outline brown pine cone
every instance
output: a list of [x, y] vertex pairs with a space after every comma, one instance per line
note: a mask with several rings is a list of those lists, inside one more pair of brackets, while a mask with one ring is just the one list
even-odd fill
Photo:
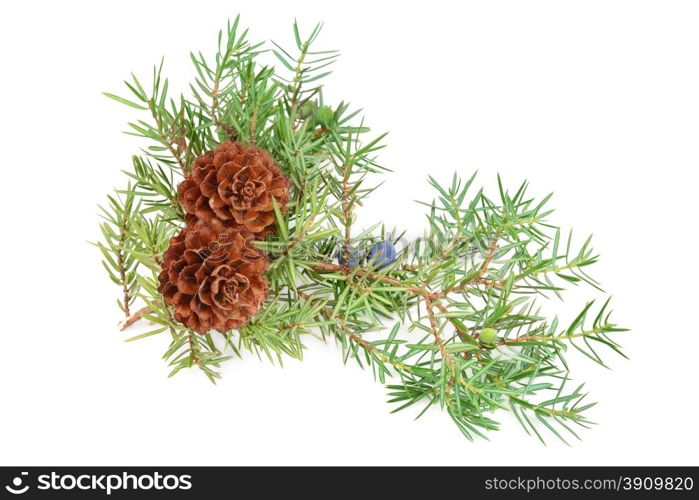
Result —
[[194, 215], [201, 220], [211, 220], [215, 218], [243, 225], [259, 238], [271, 230], [275, 219], [272, 199], [274, 199], [282, 210], [287, 206], [289, 195], [289, 183], [268, 152], [257, 147], [229, 141], [218, 145], [214, 151], [207, 152], [196, 159], [193, 165], [191, 174], [178, 186], [178, 197], [186, 211]]
[[195, 224], [184, 228], [179, 234], [171, 239], [170, 244], [163, 256], [162, 270], [159, 276], [160, 288], [166, 302], [174, 307], [175, 319], [194, 331], [203, 334], [212, 329], [224, 332], [245, 325], [251, 316], [257, 313], [267, 296], [268, 285], [263, 275], [268, 268], [269, 261], [262, 251], [253, 246], [254, 235], [241, 226], [213, 219], [209, 221], [199, 221]]

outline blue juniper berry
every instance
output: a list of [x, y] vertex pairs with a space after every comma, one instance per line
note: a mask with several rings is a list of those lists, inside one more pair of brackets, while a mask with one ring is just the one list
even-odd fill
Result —
[[395, 247], [391, 241], [382, 241], [372, 246], [368, 254], [368, 262], [377, 268], [382, 269], [392, 264], [396, 261], [397, 256]]
[[360, 265], [362, 261], [362, 255], [361, 251], [356, 249], [352, 245], [349, 248], [349, 263], [345, 262], [345, 254], [344, 247], [341, 247], [338, 251], [338, 261], [340, 265], [347, 266], [351, 268]]

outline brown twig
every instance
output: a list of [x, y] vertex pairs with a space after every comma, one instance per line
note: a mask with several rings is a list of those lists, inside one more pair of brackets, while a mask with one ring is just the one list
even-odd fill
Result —
[[[375, 350], [374, 346], [360, 337], [344, 324], [345, 318], [339, 315], [334, 314], [332, 311], [325, 308], [321, 310], [322, 314], [329, 319], [335, 319], [340, 321], [336, 325], [348, 334], [351, 340], [352, 340], [361, 346], [366, 350], [371, 351]], [[311, 297], [303, 292], [299, 291], [297, 294], [305, 300], [309, 300]]]
[[495, 286], [498, 282], [492, 282], [494, 281], [484, 279], [484, 277], [487, 273], [495, 253], [499, 239], [499, 232], [493, 238], [491, 242], [485, 259], [477, 276], [464, 283], [454, 286], [435, 295], [435, 298], [442, 298], [452, 293], [465, 290], [469, 286], [476, 284], [484, 284], [488, 286]]
[[499, 230], [493, 238], [489, 247], [487, 255], [481, 270], [480, 275], [483, 276], [486, 274], [494, 256], [500, 236]]
[[441, 353], [443, 358], [451, 368], [454, 368], [455, 363], [450, 354], [446, 351], [446, 347], [444, 341], [441, 336], [439, 332], [439, 326], [433, 311], [432, 310], [432, 299], [425, 299], [426, 310], [428, 315], [429, 320], [433, 335], [435, 337], [435, 341]]
[[132, 315], [127, 315], [126, 319], [119, 323], [119, 329], [122, 331], [140, 320], [146, 314], [147, 314], [153, 311], [150, 307], [143, 307], [137, 311]]
[[345, 228], [344, 237], [343, 258], [346, 265], [351, 261], [351, 251], [350, 247], [351, 241], [351, 229], [352, 207], [350, 200], [349, 173], [349, 166], [345, 163], [343, 166], [342, 198], [341, 202], [343, 222]]
[[473, 282], [475, 283], [483, 285], [489, 287], [495, 287], [499, 288], [504, 286], [504, 282], [502, 281], [495, 281], [482, 278], [478, 278]]
[[161, 141], [168, 149], [179, 165], [182, 170], [184, 175], [187, 175], [187, 170], [186, 163], [174, 146], [179, 143], [164, 135], [164, 133], [162, 121], [160, 120], [156, 111], [152, 99], [149, 102], [149, 108], [158, 130], [158, 135]]
[[290, 117], [292, 120], [292, 131], [296, 132], [299, 115], [298, 108], [301, 95], [303, 64], [308, 52], [308, 44], [304, 44], [301, 49], [297, 60], [297, 64], [294, 70], [294, 76], [292, 83], [294, 89], [292, 95], [290, 105]]
[[319, 138], [324, 135], [331, 131], [330, 130], [324, 127], [320, 127], [320, 128], [316, 130], [313, 134], [313, 138], [314, 140]]
[[[217, 127], [224, 131], [229, 140], [236, 140], [236, 135], [235, 130], [223, 122], [218, 115], [219, 97], [220, 76], [217, 75], [213, 81], [212, 96], [212, 103], [210, 108], [210, 112], [212, 120]], [[245, 87], [240, 96], [240, 100], [241, 106], [245, 99]]]
[[[462, 340], [468, 341], [467, 337], [471, 337], [470, 336], [467, 330], [466, 330], [453, 319], [455, 318], [446, 318], [454, 327], [457, 333]], [[433, 304], [439, 309], [441, 313], [447, 313], [448, 311], [446, 307], [442, 303], [436, 302], [438, 303]]]
[[249, 140], [250, 144], [255, 144], [256, 140], [256, 136], [257, 126], [258, 117], [257, 108], [255, 108], [252, 114], [250, 121], [250, 136]]
[[490, 280], [486, 280], [480, 275], [466, 282], [445, 290], [438, 292], [431, 292], [426, 286], [414, 285], [407, 285], [401, 281], [389, 276], [359, 269], [353, 269], [346, 265], [318, 262], [311, 265], [313, 269], [321, 271], [336, 272], [345, 275], [353, 274], [362, 277], [368, 277], [373, 280], [383, 282], [401, 288], [416, 295], [421, 296], [426, 299], [436, 300], [441, 299], [452, 293], [463, 290], [474, 284], [482, 284], [490, 286], [502, 286], [502, 282], [494, 282]]
[[192, 354], [192, 360], [194, 364], [199, 365], [200, 363], [200, 359], [198, 355], [197, 350], [195, 347], [195, 342], [196, 342], [194, 338], [195, 333], [191, 332], [193, 331], [188, 331], [188, 339], [190, 351]]
[[311, 265], [313, 269], [321, 271], [336, 272], [346, 275], [353, 274], [362, 277], [368, 277], [376, 281], [384, 282], [406, 290], [417, 295], [426, 296], [431, 295], [429, 291], [426, 288], [415, 285], [407, 285], [400, 281], [385, 275], [359, 269], [357, 270], [350, 268], [349, 266], [336, 264], [324, 263], [319, 262]]
[[122, 285], [124, 314], [127, 319], [130, 315], [129, 303], [131, 299], [128, 288], [126, 272], [122, 247], [126, 241], [127, 229], [126, 230], [127, 221], [125, 218], [120, 228], [119, 247], [116, 252], [117, 262], [120, 278]]
[[522, 342], [535, 341], [543, 341], [547, 342], [565, 339], [570, 339], [584, 337], [601, 333], [605, 330], [599, 327], [589, 330], [581, 331], [577, 333], [571, 333], [563, 335], [550, 336], [538, 335], [529, 335], [501, 340], [495, 343], [501, 345], [514, 344]]
[[301, 240], [308, 232], [311, 228], [315, 219], [316, 215], [310, 217], [308, 221], [304, 225], [301, 230], [292, 240], [287, 246], [283, 253], [286, 257], [290, 252]]

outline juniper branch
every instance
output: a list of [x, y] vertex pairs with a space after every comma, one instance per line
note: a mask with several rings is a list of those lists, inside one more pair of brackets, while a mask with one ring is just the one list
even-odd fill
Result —
[[[571, 232], [566, 242], [548, 220], [550, 195], [540, 200], [528, 196], [526, 182], [510, 192], [498, 176], [495, 196], [474, 188], [475, 174], [463, 182], [456, 173], [447, 184], [428, 178], [436, 196], [427, 203], [427, 236], [383, 269], [371, 263], [352, 265], [352, 248], [364, 253], [376, 243], [396, 236], [380, 226], [356, 229], [354, 214], [378, 185], [367, 185], [371, 177], [387, 170], [375, 155], [383, 146], [384, 135], [371, 137], [358, 111], [346, 103], [325, 103], [322, 82], [338, 53], [314, 50], [321, 26], [317, 26], [304, 38], [294, 23], [295, 50], [289, 52], [273, 41], [272, 53], [280, 63], [280, 71], [259, 62], [264, 45], [249, 41], [237, 18], [219, 33], [218, 49], [212, 58], [191, 54], [198, 75], [191, 87], [192, 99], [167, 102], [167, 80], [161, 78], [162, 67], [154, 69], [153, 90], [147, 94], [136, 78], [126, 83], [136, 102], [109, 94], [112, 99], [151, 114], [152, 123], [131, 122], [131, 132], [155, 142], [143, 158], [135, 157], [129, 176], [136, 184], [120, 193], [137, 201], [123, 242], [110, 223], [104, 234], [113, 245], [101, 245], [109, 275], [119, 284], [132, 279], [138, 283], [138, 296], [147, 305], [121, 322], [124, 329], [145, 317], [156, 327], [129, 340], [169, 333], [171, 338], [165, 356], [173, 374], [195, 365], [214, 382], [222, 362], [246, 349], [280, 363], [284, 356], [302, 359], [304, 337], [320, 335], [337, 339], [346, 357], [372, 369], [375, 377], [387, 386], [395, 412], [424, 403], [418, 417], [435, 404], [444, 409], [469, 440], [499, 426], [489, 415], [497, 410], [510, 410], [527, 432], [540, 436], [540, 426], [562, 439], [572, 423], [587, 425], [581, 388], [567, 393], [563, 390], [569, 374], [564, 350], [568, 345], [603, 365], [597, 345], [622, 353], [611, 335], [624, 331], [610, 320], [606, 302], [590, 324], [591, 301], [566, 329], [540, 313], [539, 302], [551, 294], [561, 297], [566, 286], [584, 284], [600, 286], [586, 271], [597, 259], [589, 239], [575, 251]], [[246, 326], [224, 334], [225, 345], [217, 347], [211, 335], [199, 336], [177, 324], [157, 287], [162, 255], [184, 218], [176, 196], [174, 177], [186, 172], [194, 156], [232, 137], [254, 143], [270, 152], [294, 186], [286, 213], [276, 209], [276, 237], [257, 243], [273, 260], [267, 275], [271, 299]], [[131, 266], [139, 266], [135, 278]]]

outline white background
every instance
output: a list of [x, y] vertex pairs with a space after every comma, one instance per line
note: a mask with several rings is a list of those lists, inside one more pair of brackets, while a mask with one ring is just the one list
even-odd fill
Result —
[[[2, 180], [0, 372], [0, 464], [155, 464], [452, 464], [507, 465], [698, 464], [696, 377], [697, 322], [697, 166], [699, 158], [699, 4], [690, 1], [334, 2], [254, 2], [6, 2], [0, 7]], [[574, 356], [573, 374], [600, 404], [590, 412], [597, 425], [569, 448], [553, 439], [546, 448], [525, 434], [510, 414], [502, 414], [503, 428], [488, 441], [466, 442], [446, 415], [433, 411], [415, 423], [411, 411], [390, 416], [384, 388], [352, 363], [344, 367], [337, 346], [308, 339], [305, 362], [289, 360], [283, 369], [249, 356], [226, 364], [222, 381], [215, 387], [196, 371], [169, 379], [161, 355], [168, 339], [162, 337], [126, 344], [117, 328], [116, 288], [105, 278], [97, 251], [85, 242], [98, 238], [96, 205], [126, 178], [120, 173], [143, 142], [119, 132], [139, 113], [102, 97], [101, 91], [123, 93], [121, 82], [132, 70], [145, 78], [162, 55], [173, 87], [184, 90], [193, 73], [188, 53], [193, 49], [212, 50], [217, 30], [239, 11], [253, 38], [292, 43], [290, 26], [295, 16], [308, 31], [316, 21], [326, 21], [318, 47], [339, 49], [344, 53], [327, 85], [327, 97], [361, 106], [375, 131], [391, 131], [381, 160], [394, 171], [360, 216], [365, 223], [382, 220], [420, 234], [424, 226], [423, 209], [412, 201], [428, 197], [426, 174], [445, 179], [455, 170], [466, 176], [479, 169], [479, 181], [493, 189], [497, 171], [511, 187], [527, 178], [538, 195], [555, 190], [553, 221], [582, 235], [592, 234], [603, 259], [592, 270], [612, 296], [617, 321], [633, 329], [620, 339], [631, 360], [608, 354], [611, 372]], [[595, 291], [581, 288], [548, 307], [568, 319]]]

